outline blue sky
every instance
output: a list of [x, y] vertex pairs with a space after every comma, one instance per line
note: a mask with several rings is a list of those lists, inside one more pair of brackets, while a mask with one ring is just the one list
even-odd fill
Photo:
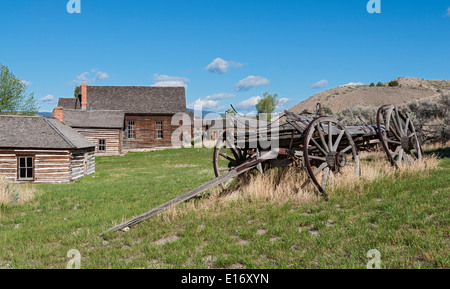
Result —
[[41, 111], [52, 111], [58, 97], [72, 97], [75, 84], [85, 81], [93, 85], [187, 85], [187, 104], [203, 103], [205, 109], [223, 112], [232, 103], [245, 113], [254, 109], [254, 104], [265, 91], [278, 94], [282, 100], [279, 110], [290, 107], [318, 92], [351, 82], [368, 84], [380, 81], [384, 82], [403, 76], [431, 79], [450, 79], [450, 1], [381, 0], [381, 14], [368, 14], [366, 7], [368, 0], [253, 1], [213, 0], [155, 1], [81, 0], [81, 14], [69, 14], [66, 10], [67, 0], [2, 0], [0, 4], [0, 62], [29, 84], [29, 92], [34, 92], [40, 103]]

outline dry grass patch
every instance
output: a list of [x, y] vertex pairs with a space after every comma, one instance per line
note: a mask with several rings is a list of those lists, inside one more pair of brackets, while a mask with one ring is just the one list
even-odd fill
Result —
[[[201, 199], [194, 202], [189, 202], [182, 206], [172, 208], [162, 215], [162, 219], [170, 222], [190, 211], [207, 213], [213, 211], [219, 215], [229, 205], [236, 202], [258, 202], [282, 205], [288, 203], [300, 205], [316, 203], [321, 200], [312, 186], [304, 168], [289, 167], [284, 169], [274, 169], [261, 174], [256, 172], [248, 173], [239, 178], [233, 190], [228, 192], [222, 192], [219, 188], [215, 188]], [[359, 178], [355, 173], [355, 168], [351, 166], [345, 167], [334, 179], [332, 184], [328, 186], [327, 193], [331, 198], [337, 190], [355, 194], [362, 193], [364, 184], [383, 178], [393, 179], [423, 171], [422, 176], [426, 175], [429, 170], [437, 168], [439, 160], [433, 156], [427, 156], [421, 161], [416, 161], [412, 167], [403, 166], [398, 170], [391, 166], [384, 152], [368, 153], [364, 151], [361, 155], [361, 166], [362, 174]]]
[[13, 206], [23, 204], [30, 201], [34, 198], [36, 194], [36, 190], [33, 186], [29, 185], [15, 185], [8, 182], [4, 177], [0, 177], [0, 205], [11, 205]]

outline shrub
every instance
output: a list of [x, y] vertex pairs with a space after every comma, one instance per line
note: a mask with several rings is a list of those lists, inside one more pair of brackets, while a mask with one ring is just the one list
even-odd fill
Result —
[[396, 81], [393, 81], [389, 82], [389, 86], [392, 87], [398, 87], [399, 86], [399, 82], [395, 80]]
[[323, 105], [321, 109], [322, 111], [322, 115], [332, 116], [333, 114], [333, 112], [331, 108], [324, 106]]
[[378, 82], [376, 86], [379, 87], [384, 87], [385, 86], [382, 82]]
[[370, 85], [370, 87], [375, 87], [375, 83], [372, 82]]

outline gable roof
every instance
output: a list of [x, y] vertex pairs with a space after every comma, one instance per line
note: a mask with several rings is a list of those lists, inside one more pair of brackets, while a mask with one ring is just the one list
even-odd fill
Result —
[[186, 100], [184, 87], [164, 87], [142, 86], [87, 86], [87, 108], [94, 110], [121, 110], [128, 114], [174, 114], [180, 112], [186, 112]]
[[[87, 108], [93, 110], [118, 111], [122, 111], [127, 114], [173, 114], [181, 112], [186, 112], [186, 99], [184, 87], [165, 87], [143, 86], [87, 86]], [[68, 109], [80, 109], [80, 100], [76, 98], [60, 98], [58, 106]]]
[[45, 149], [77, 149], [94, 147], [96, 146], [67, 125], [61, 123], [55, 119], [46, 118], [39, 116], [0, 116], [0, 144], [0, 148], [22, 148]]
[[124, 124], [124, 119], [125, 113], [122, 111], [102, 111], [104, 110], [87, 111], [71, 109], [64, 109], [63, 114], [63, 122], [71, 127], [82, 128], [123, 128]]

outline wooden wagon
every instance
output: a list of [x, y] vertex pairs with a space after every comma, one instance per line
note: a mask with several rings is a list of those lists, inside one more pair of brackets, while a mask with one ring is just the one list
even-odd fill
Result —
[[351, 167], [357, 176], [361, 176], [361, 168], [359, 154], [359, 150], [372, 150], [379, 146], [385, 151], [389, 162], [398, 169], [403, 165], [409, 166], [422, 158], [423, 154], [419, 139], [410, 116], [393, 105], [382, 106], [378, 111], [377, 118], [377, 124], [371, 125], [363, 124], [356, 126], [346, 126], [336, 119], [329, 116], [321, 116], [319, 104], [317, 114], [313, 116], [309, 115], [300, 115], [286, 111], [274, 121], [266, 122], [234, 115], [227, 115], [228, 126], [218, 138], [213, 155], [213, 169], [217, 178], [175, 199], [115, 227], [110, 229], [102, 234], [132, 226], [169, 208], [194, 197], [216, 186], [220, 186], [224, 190], [228, 189], [235, 178], [251, 170], [257, 169], [262, 173], [269, 168], [276, 167], [300, 166], [305, 167], [308, 177], [318, 193], [326, 198], [326, 188], [330, 181], [336, 178], [345, 167]]

